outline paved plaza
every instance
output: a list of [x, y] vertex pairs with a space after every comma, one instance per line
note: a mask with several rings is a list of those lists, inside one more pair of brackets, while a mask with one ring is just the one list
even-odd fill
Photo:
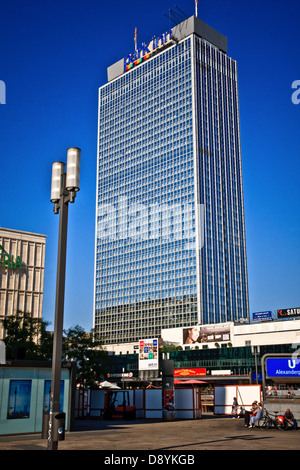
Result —
[[[65, 440], [58, 443], [58, 450], [102, 451], [101, 456], [113, 459], [116, 453], [127, 455], [132, 451], [145, 451], [145, 455], [149, 455], [152, 451], [166, 455], [171, 454], [186, 455], [190, 452], [204, 451], [261, 450], [300, 450], [300, 430], [288, 430], [264, 429], [244, 427], [244, 419], [234, 419], [230, 417], [219, 417], [212, 415], [204, 414], [201, 420], [181, 420], [170, 422], [164, 422], [160, 420], [111, 421], [97, 420], [76, 420], [74, 432], [66, 432]], [[9, 450], [47, 450], [47, 440], [42, 440], [39, 434], [28, 435], [0, 436], [0, 451]]]

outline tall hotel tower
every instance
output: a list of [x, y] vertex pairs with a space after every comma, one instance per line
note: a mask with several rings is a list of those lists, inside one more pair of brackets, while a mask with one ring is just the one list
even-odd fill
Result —
[[248, 318], [248, 296], [238, 94], [236, 61], [227, 56], [227, 38], [194, 16], [161, 35], [142, 45], [126, 57], [108, 68], [108, 82], [99, 89], [98, 148], [96, 223], [94, 326], [104, 344], [135, 342], [140, 339], [160, 337], [162, 329], [234, 321]]

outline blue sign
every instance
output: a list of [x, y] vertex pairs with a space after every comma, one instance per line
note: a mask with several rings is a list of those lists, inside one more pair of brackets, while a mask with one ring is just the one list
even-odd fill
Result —
[[267, 358], [266, 361], [267, 377], [285, 378], [300, 378], [300, 359], [290, 357], [292, 358]]
[[[257, 380], [260, 382], [262, 382], [262, 375], [260, 372], [257, 376]], [[255, 383], [256, 379], [256, 373], [252, 373], [252, 379]]]
[[272, 318], [272, 312], [270, 311], [267, 311], [263, 312], [257, 312], [252, 314], [253, 316], [253, 321], [260, 321], [271, 320]]

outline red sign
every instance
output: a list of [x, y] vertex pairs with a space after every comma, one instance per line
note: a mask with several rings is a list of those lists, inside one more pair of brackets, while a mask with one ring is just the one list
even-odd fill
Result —
[[206, 369], [204, 368], [192, 368], [190, 369], [174, 369], [174, 376], [177, 377], [188, 377], [193, 376], [206, 375]]

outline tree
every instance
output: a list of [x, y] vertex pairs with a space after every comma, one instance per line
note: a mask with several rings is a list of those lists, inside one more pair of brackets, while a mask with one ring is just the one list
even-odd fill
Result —
[[46, 329], [49, 323], [44, 321], [40, 318], [33, 318], [31, 314], [18, 311], [16, 315], [8, 316], [1, 320], [1, 322], [5, 331], [5, 337], [3, 340], [6, 346], [6, 355], [7, 359], [11, 359], [20, 358], [30, 360], [49, 360], [52, 355], [52, 347], [53, 341], [52, 336]]
[[103, 362], [106, 362], [108, 355], [102, 346], [101, 341], [96, 339], [92, 329], [90, 333], [86, 333], [83, 328], [78, 325], [76, 325], [64, 331], [65, 336], [63, 344], [63, 357], [69, 361], [76, 361], [77, 365], [77, 380], [82, 386], [92, 388], [98, 387], [96, 382], [101, 380], [108, 372]]
[[165, 345], [160, 348], [160, 352], [168, 352], [177, 351], [181, 351], [183, 350], [182, 346], [177, 346], [174, 344], [168, 344], [166, 345]]
[[[19, 312], [14, 316], [9, 316], [1, 320], [6, 333], [4, 340], [6, 347], [6, 359], [52, 360], [53, 348], [53, 335], [45, 329], [50, 323], [46, 322], [39, 318], [34, 318], [28, 313]], [[77, 365], [77, 381], [82, 385], [92, 388], [96, 386], [96, 382], [101, 380], [101, 377], [105, 377], [108, 371], [103, 363], [108, 363], [108, 356], [107, 352], [103, 350], [101, 341], [96, 339], [93, 331], [87, 334], [81, 326], [77, 325], [64, 331], [62, 360], [72, 361], [76, 361]]]

